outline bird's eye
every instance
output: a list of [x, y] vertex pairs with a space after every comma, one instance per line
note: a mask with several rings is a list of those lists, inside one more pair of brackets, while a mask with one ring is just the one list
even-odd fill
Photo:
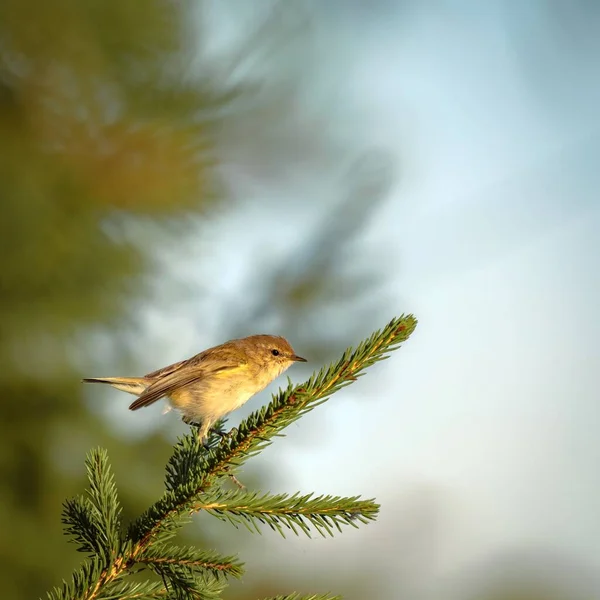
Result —
[[272, 349], [271, 352], [272, 355], [275, 356], [279, 356], [280, 354], [279, 350], [275, 349]]

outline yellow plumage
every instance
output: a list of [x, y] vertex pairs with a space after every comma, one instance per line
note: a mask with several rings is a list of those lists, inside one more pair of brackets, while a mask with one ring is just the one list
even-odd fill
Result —
[[84, 378], [84, 382], [109, 384], [117, 389], [139, 396], [130, 406], [131, 411], [151, 404], [164, 397], [168, 398], [171, 406], [181, 412], [186, 422], [202, 422], [198, 435], [203, 442], [212, 426], [219, 419], [242, 405], [271, 382], [295, 362], [306, 360], [296, 355], [288, 341], [279, 336], [257, 335], [230, 341], [205, 351], [192, 357], [141, 377]]

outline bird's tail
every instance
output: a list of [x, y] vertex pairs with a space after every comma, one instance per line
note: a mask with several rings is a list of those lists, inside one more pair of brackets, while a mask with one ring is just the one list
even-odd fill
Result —
[[119, 390], [136, 395], [139, 395], [150, 385], [151, 381], [143, 377], [106, 377], [102, 378], [86, 378], [81, 381], [88, 383], [98, 383], [107, 384]]

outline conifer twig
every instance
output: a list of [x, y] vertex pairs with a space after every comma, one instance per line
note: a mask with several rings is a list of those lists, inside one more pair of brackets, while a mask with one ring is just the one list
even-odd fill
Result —
[[382, 331], [376, 332], [354, 350], [348, 349], [336, 364], [323, 368], [306, 382], [294, 387], [290, 383], [286, 389], [275, 395], [269, 405], [253, 413], [241, 423], [230, 438], [226, 438], [210, 453], [200, 453], [189, 437], [184, 437], [179, 443], [167, 466], [167, 490], [179, 489], [181, 493], [176, 496], [168, 492], [133, 524], [138, 543], [143, 546], [159, 533], [165, 523], [170, 528], [173, 524], [172, 518], [187, 515], [192, 509], [194, 496], [204, 493], [219, 478], [226, 475], [266, 447], [281, 430], [326, 400], [336, 391], [357, 380], [366, 368], [376, 362], [387, 358], [386, 354], [398, 348], [413, 332], [418, 321], [411, 315], [393, 319]]
[[[220, 598], [228, 577], [241, 577], [244, 567], [236, 558], [190, 547], [183, 548], [172, 544], [171, 540], [184, 521], [201, 510], [237, 525], [242, 523], [257, 532], [261, 523], [284, 534], [285, 530], [310, 535], [311, 528], [324, 536], [341, 530], [343, 525], [355, 526], [376, 519], [379, 507], [373, 500], [361, 500], [359, 496], [347, 498], [309, 494], [263, 494], [240, 489], [226, 492], [220, 485], [224, 478], [235, 478], [235, 472], [249, 457], [261, 452], [286, 427], [326, 400], [335, 392], [357, 380], [368, 366], [383, 359], [409, 337], [416, 325], [416, 319], [409, 315], [395, 319], [356, 348], [347, 350], [338, 362], [322, 369], [303, 384], [294, 387], [290, 382], [286, 389], [273, 396], [270, 404], [253, 413], [217, 444], [217, 433], [211, 438], [208, 449], [198, 445], [196, 434], [183, 436], [178, 442], [166, 468], [165, 490], [162, 497], [122, 532], [120, 518], [121, 510], [106, 451], [98, 449], [91, 452], [86, 461], [90, 488], [88, 494], [65, 502], [63, 513], [65, 529], [81, 551], [91, 555], [68, 581], [48, 594], [48, 600], [71, 600], [154, 599], [171, 597], [208, 600]], [[132, 582], [125, 578], [140, 567], [154, 571], [163, 581]], [[270, 600], [332, 600], [338, 596], [290, 594]]]

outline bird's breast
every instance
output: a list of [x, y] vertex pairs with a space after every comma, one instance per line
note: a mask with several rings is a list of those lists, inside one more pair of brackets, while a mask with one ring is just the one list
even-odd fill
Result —
[[173, 391], [169, 396], [170, 402], [174, 408], [178, 409], [187, 416], [195, 419], [208, 417], [217, 419], [238, 408], [248, 401], [254, 395], [266, 387], [274, 378], [268, 373], [261, 372], [254, 375], [244, 369], [238, 373], [225, 371], [214, 376], [203, 379]]

